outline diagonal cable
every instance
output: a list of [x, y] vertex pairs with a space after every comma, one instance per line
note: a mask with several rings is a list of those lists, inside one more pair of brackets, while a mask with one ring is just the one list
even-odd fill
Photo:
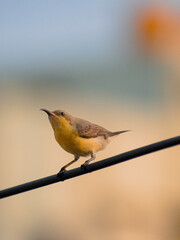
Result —
[[161, 141], [148, 145], [129, 151], [109, 158], [93, 163], [87, 166], [86, 169], [78, 168], [73, 169], [65, 172], [60, 176], [62, 177], [57, 177], [57, 174], [53, 175], [43, 178], [26, 183], [6, 189], [0, 191], [0, 198], [3, 198], [18, 194], [38, 188], [69, 179], [95, 171], [114, 165], [123, 162], [148, 154], [161, 150], [174, 146], [179, 145], [180, 143], [180, 136], [175, 137], [171, 138]]

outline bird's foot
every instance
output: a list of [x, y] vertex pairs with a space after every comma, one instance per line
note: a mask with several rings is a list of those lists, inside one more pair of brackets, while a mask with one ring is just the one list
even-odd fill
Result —
[[59, 172], [58, 171], [57, 177], [61, 178], [63, 175], [63, 174], [66, 170], [63, 166]]
[[81, 169], [86, 170], [88, 165], [89, 165], [89, 164], [85, 162], [85, 163], [81, 165]]

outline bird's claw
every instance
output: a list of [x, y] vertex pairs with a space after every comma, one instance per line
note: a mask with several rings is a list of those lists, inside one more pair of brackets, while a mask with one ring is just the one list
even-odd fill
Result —
[[66, 170], [65, 168], [60, 168], [62, 169], [58, 172], [57, 177], [60, 178], [61, 178], [63, 174]]
[[85, 163], [81, 165], [81, 169], [86, 170], [88, 165], [88, 163]]

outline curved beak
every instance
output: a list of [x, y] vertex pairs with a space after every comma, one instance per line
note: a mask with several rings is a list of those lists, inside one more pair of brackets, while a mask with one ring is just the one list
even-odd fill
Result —
[[54, 113], [48, 110], [44, 109], [39, 109], [47, 113], [49, 117], [50, 116], [55, 114]]

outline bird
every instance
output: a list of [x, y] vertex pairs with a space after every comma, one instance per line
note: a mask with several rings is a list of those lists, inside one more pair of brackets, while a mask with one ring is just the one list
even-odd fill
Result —
[[96, 158], [96, 153], [104, 149], [109, 142], [116, 136], [122, 133], [128, 132], [129, 130], [120, 131], [112, 132], [103, 127], [85, 120], [75, 117], [63, 110], [58, 110], [52, 111], [45, 109], [39, 109], [47, 113], [50, 123], [54, 131], [55, 138], [59, 145], [66, 151], [74, 155], [74, 159], [70, 162], [61, 168], [57, 176], [60, 177], [62, 173], [66, 171], [66, 168], [77, 161], [81, 157], [85, 157], [90, 156], [90, 159], [84, 162], [84, 164], [80, 167], [86, 169], [87, 165]]

